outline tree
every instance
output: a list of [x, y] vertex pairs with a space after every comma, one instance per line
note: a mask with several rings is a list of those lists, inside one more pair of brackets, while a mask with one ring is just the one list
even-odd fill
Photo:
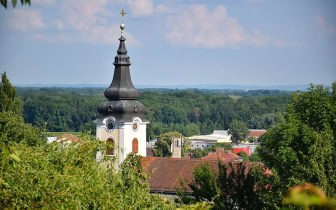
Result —
[[[7, 2], [9, 1], [5, 0], [0, 0], [1, 5], [6, 8], [7, 8], [7, 4], [8, 6]], [[31, 4], [30, 0], [20, 0], [20, 1], [22, 5], [29, 4], [29, 5]], [[12, 0], [12, 4], [13, 8], [15, 8], [17, 3], [17, 0]]]
[[6, 112], [11, 111], [18, 114], [21, 114], [21, 103], [20, 99], [16, 98], [16, 91], [15, 87], [13, 87], [7, 77], [6, 72], [2, 73], [4, 74], [1, 74], [0, 93], [0, 112]]
[[[104, 143], [83, 138], [79, 144], [71, 144], [64, 149], [55, 143], [32, 148], [22, 144], [18, 145], [14, 145], [7, 151], [0, 147], [0, 209], [117, 209], [175, 209], [176, 207], [170, 202], [157, 195], [149, 193], [148, 181], [144, 180], [139, 167], [139, 158], [132, 155], [124, 161], [121, 169], [117, 171], [111, 160], [106, 157], [99, 164], [95, 159], [96, 152], [101, 150], [105, 147]], [[10, 155], [7, 155], [8, 152], [14, 152]]]
[[204, 200], [209, 202], [213, 200], [219, 193], [219, 191], [217, 181], [217, 174], [210, 168], [209, 164], [203, 164], [205, 165], [201, 165], [198, 167], [193, 171], [194, 181], [190, 184], [189, 185], [190, 189], [193, 191], [192, 194], [194, 196], [197, 201], [202, 201]]
[[229, 130], [229, 134], [233, 135], [231, 137], [232, 142], [237, 144], [238, 145], [242, 140], [246, 139], [248, 132], [249, 132], [247, 127], [245, 123], [236, 119], [235, 119], [231, 122]]
[[207, 155], [208, 155], [208, 153], [209, 151], [204, 149], [204, 150], [200, 148], [196, 148], [190, 151], [192, 153], [192, 157], [195, 158], [201, 158]]
[[177, 132], [167, 132], [169, 133], [164, 133], [160, 135], [160, 139], [156, 142], [155, 146], [153, 149], [155, 156], [164, 157], [169, 157], [173, 154], [171, 154], [171, 150], [172, 138], [175, 137], [179, 138], [182, 137], [182, 134]]
[[[269, 174], [265, 172], [267, 170], [260, 164], [252, 164], [248, 165], [245, 163], [223, 163], [219, 162], [218, 165], [218, 172], [217, 172], [207, 164], [201, 165], [193, 171], [194, 181], [189, 185], [196, 202], [205, 201], [213, 203], [213, 209], [225, 209], [229, 210], [234, 209], [276, 209], [280, 204], [280, 200], [278, 196], [271, 194], [278, 189], [278, 179], [276, 175]], [[183, 200], [188, 201], [187, 199], [183, 198]]]
[[285, 117], [285, 122], [279, 123], [270, 129], [261, 139], [261, 144], [257, 151], [263, 163], [273, 171], [278, 173], [283, 184], [288, 187], [298, 184], [311, 183], [321, 188], [326, 192], [328, 196], [336, 196], [336, 190], [336, 120], [336, 83], [333, 83], [331, 91], [330, 88], [319, 85], [311, 85], [306, 92], [298, 92], [293, 95], [290, 103], [287, 108], [287, 113]]
[[5, 147], [10, 146], [16, 143], [24, 143], [30, 146], [34, 146], [42, 144], [45, 142], [40, 131], [28, 124], [25, 124], [23, 117], [21, 115], [21, 101], [16, 96], [16, 89], [11, 84], [7, 77], [6, 72], [1, 75], [0, 92], [0, 145]]
[[248, 156], [244, 151], [241, 151], [236, 154], [243, 158], [243, 161], [249, 161], [249, 157]]
[[5, 145], [8, 146], [18, 143], [23, 143], [29, 146], [35, 146], [40, 145], [45, 143], [46, 141], [39, 130], [28, 124], [24, 123], [23, 117], [19, 115], [12, 112], [5, 112], [1, 113], [0, 111], [0, 145], [3, 146]]

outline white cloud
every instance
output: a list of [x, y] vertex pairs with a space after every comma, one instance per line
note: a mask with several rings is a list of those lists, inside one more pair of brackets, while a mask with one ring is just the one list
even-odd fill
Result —
[[334, 26], [326, 22], [325, 18], [321, 16], [315, 16], [314, 18], [315, 22], [317, 25], [319, 29], [320, 30], [327, 33], [332, 34], [336, 34], [336, 26]]
[[259, 31], [255, 31], [245, 36], [247, 37], [246, 44], [259, 47], [264, 47], [272, 45], [279, 47], [283, 47], [286, 45], [285, 41], [280, 39], [272, 38], [264, 34], [263, 34]]
[[44, 27], [44, 23], [42, 19], [42, 17], [39, 11], [34, 10], [18, 9], [14, 9], [12, 15], [8, 18], [8, 22], [7, 22], [9, 27], [15, 30], [21, 31], [25, 31], [28, 29], [40, 29]]
[[151, 0], [126, 0], [125, 2], [127, 3], [131, 11], [131, 15], [136, 16], [145, 16], [152, 15], [154, 10], [153, 1]]
[[72, 27], [79, 30], [88, 30], [97, 23], [102, 22], [106, 22], [106, 18], [111, 14], [106, 10], [107, 4], [111, 1], [107, 0], [94, 0], [96, 1], [88, 0], [83, 0], [79, 1], [64, 1], [62, 8], [62, 13], [65, 17], [64, 18], [68, 24]]
[[240, 45], [264, 46], [273, 45], [281, 45], [282, 42], [269, 37], [259, 32], [247, 33], [237, 21], [227, 13], [226, 8], [222, 5], [217, 6], [213, 11], [209, 11], [206, 5], [192, 5], [184, 9], [182, 13], [169, 16], [167, 20], [167, 28], [168, 32], [166, 37], [172, 44], [185, 45], [196, 47], [216, 48]]
[[[79, 1], [65, 1], [60, 4], [60, 16], [56, 19], [52, 21], [52, 26], [56, 28], [59, 32], [49, 33], [40, 33], [33, 36], [37, 40], [51, 42], [81, 42], [99, 44], [110, 44], [119, 42], [117, 39], [120, 35], [120, 31], [119, 26], [110, 24], [109, 21], [112, 16], [111, 12], [107, 9], [109, 4], [114, 0], [83, 0]], [[142, 44], [130, 34], [127, 34], [127, 44], [139, 45]]]
[[180, 13], [182, 12], [184, 8], [178, 5], [174, 7], [170, 6], [172, 5], [168, 6], [164, 4], [157, 4], [155, 7], [155, 13], [160, 14], [175, 14]]

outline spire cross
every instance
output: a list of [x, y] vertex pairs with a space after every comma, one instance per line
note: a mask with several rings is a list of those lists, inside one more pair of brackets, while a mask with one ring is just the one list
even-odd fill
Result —
[[123, 22], [123, 17], [127, 14], [123, 8], [122, 11], [120, 13], [122, 16], [122, 22], [120, 26], [121, 30], [121, 36], [123, 36], [123, 33], [125, 26]]
[[[123, 8], [122, 11], [119, 13], [122, 15], [122, 19], [123, 19], [123, 17], [127, 14]], [[124, 20], [122, 20], [122, 21], [123, 21]]]

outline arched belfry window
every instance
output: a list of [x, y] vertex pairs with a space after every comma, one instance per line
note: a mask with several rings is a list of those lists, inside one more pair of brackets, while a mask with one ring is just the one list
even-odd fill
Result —
[[134, 138], [132, 142], [132, 153], [137, 154], [138, 152], [138, 139], [136, 138]]
[[108, 138], [106, 141], [106, 154], [109, 155], [115, 155], [115, 143], [113, 139], [112, 138]]

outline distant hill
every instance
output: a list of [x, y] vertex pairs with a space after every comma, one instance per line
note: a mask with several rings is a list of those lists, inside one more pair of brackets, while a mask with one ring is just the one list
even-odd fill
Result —
[[[309, 85], [305, 84], [297, 85], [281, 85], [273, 86], [251, 85], [220, 85], [216, 84], [214, 85], [136, 85], [135, 84], [136, 88], [145, 89], [151, 89], [155, 88], [164, 89], [199, 89], [222, 90], [245, 90], [243, 91], [252, 90], [280, 90], [287, 91], [306, 90]], [[68, 88], [66, 87], [73, 88], [104, 88], [108, 87], [109, 84], [16, 84], [17, 87], [38, 87], [36, 88], [45, 87], [61, 87]]]

